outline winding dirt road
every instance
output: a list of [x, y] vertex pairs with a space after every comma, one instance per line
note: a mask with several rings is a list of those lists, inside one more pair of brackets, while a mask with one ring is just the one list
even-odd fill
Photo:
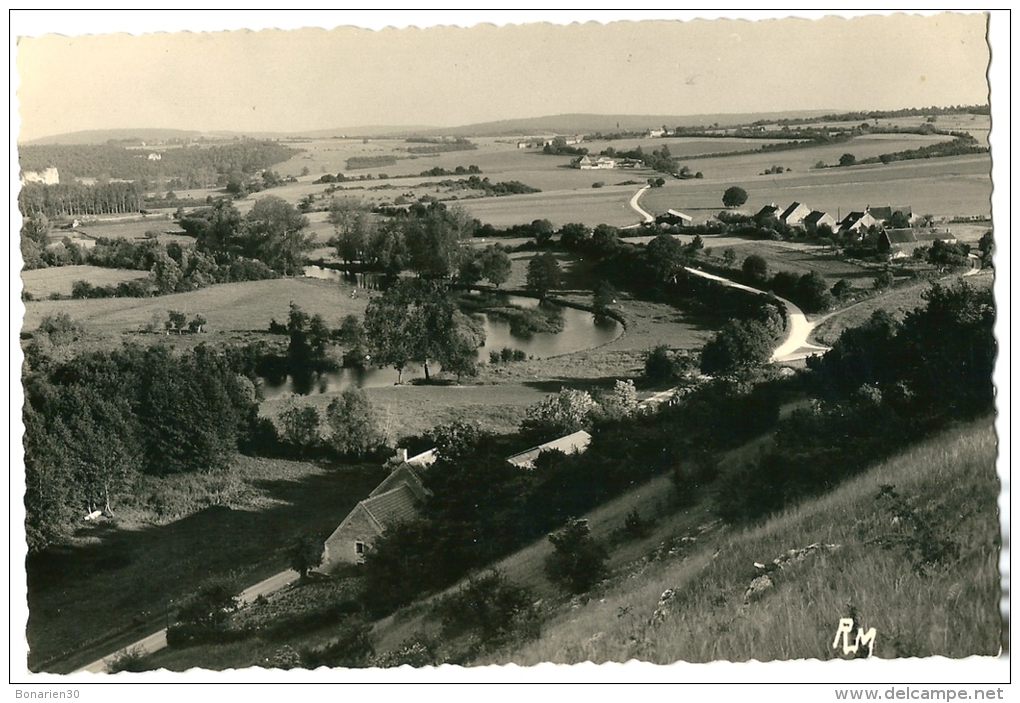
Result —
[[[655, 221], [655, 217], [642, 208], [641, 208], [639, 203], [641, 196], [651, 187], [647, 185], [639, 189], [631, 199], [629, 204], [631, 208], [635, 210], [643, 218], [643, 222], [648, 223]], [[635, 227], [640, 225], [633, 225], [630, 227]]]
[[[771, 362], [788, 362], [803, 359], [809, 356], [827, 351], [828, 347], [816, 345], [808, 342], [809, 337], [814, 328], [816, 323], [809, 322], [801, 309], [790, 301], [776, 296], [778, 300], [785, 306], [787, 315], [787, 323], [785, 339], [774, 350], [771, 358]], [[728, 279], [693, 268], [687, 267], [685, 270], [692, 274], [718, 282], [724, 285], [760, 295], [768, 295], [765, 291], [734, 282]]]

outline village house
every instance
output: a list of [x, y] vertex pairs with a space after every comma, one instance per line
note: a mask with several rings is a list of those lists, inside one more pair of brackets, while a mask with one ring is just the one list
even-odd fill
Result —
[[811, 209], [805, 205], [795, 201], [782, 212], [779, 216], [779, 220], [789, 226], [796, 226], [802, 224], [805, 218], [811, 213]]
[[839, 233], [843, 235], [853, 235], [860, 240], [871, 227], [880, 224], [868, 211], [853, 211], [846, 216], [839, 224]]
[[600, 156], [594, 159], [586, 154], [572, 161], [571, 165], [582, 170], [595, 170], [614, 169], [616, 166], [616, 161], [606, 156]]
[[900, 206], [896, 207], [890, 206], [875, 207], [868, 205], [865, 210], [878, 221], [884, 223], [890, 220], [894, 214], [899, 214], [903, 215], [908, 223], [913, 219], [912, 206]]
[[781, 212], [778, 206], [774, 202], [763, 207], [755, 214], [754, 219], [758, 221], [771, 217], [778, 218]]
[[808, 214], [804, 219], [802, 224], [808, 232], [815, 232], [823, 225], [828, 226], [830, 230], [834, 231], [838, 228], [837, 221], [832, 216], [825, 212], [815, 210]]
[[509, 457], [507, 461], [516, 467], [529, 470], [534, 468], [535, 462], [542, 453], [548, 451], [557, 451], [567, 454], [579, 454], [585, 451], [590, 443], [591, 435], [587, 432], [582, 430], [572, 434], [562, 437], [532, 448]]
[[665, 213], [654, 218], [657, 224], [686, 227], [693, 225], [693, 217], [682, 212], [672, 209], [670, 209]]
[[342, 564], [356, 564], [361, 562], [372, 543], [389, 529], [403, 522], [408, 522], [418, 516], [420, 508], [429, 494], [418, 472], [435, 462], [437, 452], [433, 449], [408, 459], [406, 450], [398, 451], [399, 464], [370, 494], [368, 498], [358, 503], [325, 542], [321, 570], [327, 573]]

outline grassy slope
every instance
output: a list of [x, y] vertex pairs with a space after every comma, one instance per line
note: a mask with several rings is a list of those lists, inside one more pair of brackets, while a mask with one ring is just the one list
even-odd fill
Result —
[[[812, 339], [822, 344], [831, 345], [838, 339], [843, 330], [862, 325], [878, 310], [887, 310], [898, 319], [902, 319], [906, 312], [924, 306], [923, 293], [931, 288], [931, 284], [927, 282], [919, 282], [915, 284], [895, 288], [828, 316], [817, 326], [812, 335]], [[971, 285], [980, 288], [991, 287], [995, 279], [991, 270], [964, 279]], [[942, 281], [943, 285], [953, 285], [955, 279]]]
[[[957, 428], [903, 452], [825, 496], [808, 502], [755, 528], [733, 532], [682, 561], [649, 565], [640, 561], [618, 572], [602, 594], [577, 610], [562, 609], [535, 642], [482, 663], [510, 660], [520, 664], [625, 661], [633, 658], [655, 662], [807, 658], [832, 659], [831, 645], [838, 620], [855, 610], [865, 626], [877, 628], [876, 657], [995, 655], [1000, 645], [997, 500], [998, 482], [993, 469], [997, 445], [989, 419]], [[960, 558], [947, 567], [919, 576], [901, 550], [884, 551], [872, 541], [896, 529], [890, 515], [875, 498], [879, 485], [891, 484], [918, 509], [932, 512], [953, 528], [948, 534], [960, 548]], [[776, 587], [748, 607], [743, 607], [745, 589], [755, 574], [753, 562], [767, 563], [787, 551], [817, 542], [841, 544], [837, 551], [811, 558], [780, 573]], [[661, 594], [670, 587], [682, 594], [661, 624], [649, 623]]]
[[[214, 579], [228, 580], [238, 591], [288, 567], [284, 549], [298, 535], [306, 531], [324, 539], [342, 519], [380, 480], [380, 466], [322, 467], [307, 463], [237, 456], [234, 476], [211, 476], [179, 481], [178, 489], [157, 494], [153, 485], [142, 485], [133, 497], [115, 505], [117, 520], [82, 529], [77, 546], [56, 550], [29, 565], [29, 621], [27, 631], [32, 666], [67, 672], [163, 626], [165, 600], [180, 602]], [[169, 524], [147, 523], [140, 520], [162, 506], [165, 519], [172, 519], [174, 508], [199, 511]], [[223, 486], [219, 495], [200, 495], [194, 485], [218, 480]], [[45, 664], [65, 652], [76, 652], [66, 660]], [[93, 651], [89, 646], [109, 641]]]

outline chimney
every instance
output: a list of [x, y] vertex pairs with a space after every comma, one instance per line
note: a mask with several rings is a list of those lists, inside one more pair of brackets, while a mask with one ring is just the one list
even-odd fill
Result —
[[396, 452], [396, 459], [400, 462], [406, 462], [408, 458], [408, 450], [405, 448], [398, 448]]

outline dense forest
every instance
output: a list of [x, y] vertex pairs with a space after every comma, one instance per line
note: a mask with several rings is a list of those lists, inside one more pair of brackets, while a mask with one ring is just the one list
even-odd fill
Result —
[[[144, 191], [159, 179], [178, 182], [178, 188], [192, 188], [223, 184], [230, 173], [250, 174], [285, 161], [299, 151], [276, 142], [246, 139], [215, 146], [192, 145], [178, 148], [129, 149], [115, 144], [95, 145], [44, 145], [24, 146], [20, 148], [20, 164], [22, 172], [39, 171], [52, 167], [57, 168], [63, 185], [77, 178], [95, 178], [137, 181]], [[159, 160], [148, 159], [150, 153], [159, 154]]]

